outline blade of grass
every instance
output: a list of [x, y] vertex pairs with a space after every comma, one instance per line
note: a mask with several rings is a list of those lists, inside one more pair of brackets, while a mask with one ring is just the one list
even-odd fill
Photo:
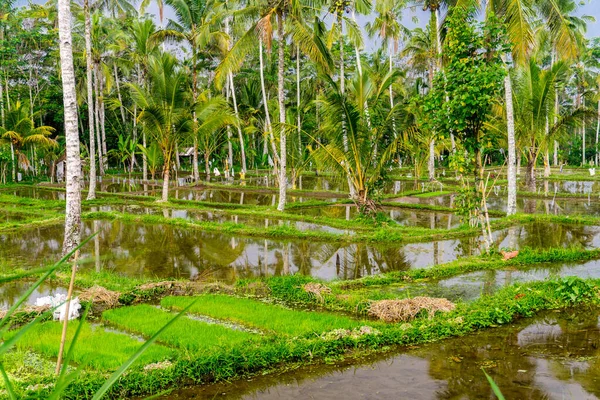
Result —
[[505, 399], [499, 388], [493, 379], [486, 372], [482, 367], [482, 370], [486, 377], [491, 387], [493, 392], [499, 400], [505, 400]]
[[102, 398], [110, 388], [118, 379], [146, 350], [149, 346], [155, 342], [162, 333], [178, 319], [186, 313], [195, 302], [194, 300], [184, 309], [176, 315], [140, 347], [137, 352], [133, 355], [116, 371], [112, 374], [109, 378], [95, 394], [92, 400], [98, 400]]
[[2, 363], [0, 361], [0, 372], [2, 375], [5, 385], [6, 390], [9, 396], [10, 400], [17, 400], [18, 398], [10, 381]]

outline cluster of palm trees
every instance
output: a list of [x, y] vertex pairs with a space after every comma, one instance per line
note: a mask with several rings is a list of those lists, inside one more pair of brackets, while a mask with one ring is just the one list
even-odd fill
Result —
[[[527, 185], [535, 188], [535, 168], [542, 161], [548, 176], [551, 165], [577, 158], [582, 163], [598, 162], [598, 129], [591, 120], [600, 90], [597, 69], [600, 58], [600, 42], [584, 38], [588, 17], [576, 17], [577, 3], [573, 0], [422, 0], [420, 6], [431, 15], [426, 27], [410, 30], [402, 25], [402, 15], [412, 3], [387, 0], [333, 0], [320, 2], [297, 0], [264, 0], [244, 2], [229, 0], [170, 0], [158, 2], [159, 26], [145, 12], [147, 0], [138, 7], [124, 0], [85, 1], [71, 5], [72, 16], [62, 21], [53, 3], [16, 9], [9, 5], [2, 10], [0, 35], [31, 38], [15, 52], [0, 51], [0, 93], [3, 131], [4, 151], [36, 158], [35, 151], [57, 154], [61, 137], [66, 137], [66, 160], [80, 143], [87, 160], [84, 169], [89, 176], [88, 199], [95, 198], [96, 174], [103, 174], [115, 160], [131, 171], [140, 167], [144, 180], [162, 170], [163, 184], [162, 200], [167, 200], [171, 172], [183, 168], [179, 158], [182, 149], [192, 149], [190, 170], [193, 181], [199, 181], [201, 167], [208, 177], [214, 167], [245, 175], [249, 169], [269, 167], [277, 177], [280, 192], [278, 210], [285, 209], [287, 185], [308, 168], [336, 170], [347, 182], [350, 194], [360, 207], [372, 208], [370, 192], [392, 166], [413, 165], [415, 177], [426, 167], [429, 179], [436, 179], [436, 163], [441, 166], [443, 157], [462, 148], [452, 132], [438, 132], [426, 124], [421, 100], [434, 87], [434, 76], [444, 73], [445, 18], [457, 7], [467, 7], [485, 18], [497, 18], [505, 29], [508, 51], [503, 55], [506, 71], [503, 94], [494, 100], [494, 114], [485, 124], [485, 132], [493, 137], [494, 149], [484, 149], [488, 161], [508, 164], [509, 214], [516, 212], [516, 178], [521, 159], [525, 159]], [[54, 48], [41, 53], [34, 61], [26, 58], [29, 50], [53, 35], [57, 20], [72, 27], [73, 92], [68, 111], [65, 87], [64, 127], [53, 118], [51, 90], [60, 79], [65, 86], [65, 66], [58, 63]], [[29, 98], [29, 129], [20, 133], [10, 127], [4, 112], [13, 111], [20, 98]], [[381, 47], [365, 50], [366, 35]], [[164, 6], [173, 10], [173, 18], [164, 21]], [[360, 14], [371, 20], [363, 27], [358, 22]], [[78, 145], [69, 144], [70, 133]], [[17, 61], [23, 68], [10, 68]]]

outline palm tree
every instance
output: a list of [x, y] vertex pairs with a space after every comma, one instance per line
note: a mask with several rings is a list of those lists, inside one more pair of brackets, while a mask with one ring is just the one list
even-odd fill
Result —
[[515, 90], [513, 94], [513, 102], [515, 106], [515, 122], [516, 134], [522, 138], [526, 144], [526, 155], [527, 163], [526, 184], [529, 190], [535, 191], [536, 180], [535, 173], [535, 166], [540, 153], [544, 150], [559, 136], [568, 132], [568, 130], [582, 121], [585, 116], [582, 107], [562, 113], [559, 117], [554, 115], [554, 105], [555, 88], [568, 77], [568, 65], [562, 61], [556, 62], [550, 69], [544, 70], [538, 65], [535, 59], [531, 58], [528, 65], [519, 69], [515, 75]]
[[[157, 54], [158, 50], [155, 41], [152, 39], [156, 29], [152, 20], [146, 19], [143, 20], [134, 20], [130, 26], [127, 32], [131, 45], [128, 51], [126, 52], [125, 57], [129, 59], [133, 65], [137, 76], [137, 84], [147, 90], [147, 71], [150, 57]], [[148, 164], [147, 153], [142, 151], [142, 180], [147, 181]], [[135, 134], [137, 130], [137, 105], [134, 103], [132, 112], [133, 116], [133, 130]], [[142, 146], [146, 149], [147, 141], [146, 130], [142, 130]]]
[[[227, 41], [227, 35], [215, 28], [225, 16], [225, 4], [218, 0], [198, 1], [186, 0], [169, 0], [165, 2], [175, 10], [176, 20], [169, 20], [167, 28], [159, 31], [154, 35], [158, 39], [163, 40], [167, 39], [185, 42], [191, 51], [191, 60], [192, 90], [193, 102], [195, 102], [199, 93], [198, 75], [199, 65], [199, 54], [210, 45], [223, 47]], [[195, 182], [199, 180], [198, 161], [198, 143], [196, 135], [194, 139], [193, 164], [193, 175]], [[244, 173], [246, 163], [244, 149], [244, 142], [240, 130], [240, 144], [242, 151], [242, 162]], [[228, 85], [232, 87], [233, 83], [228, 75]], [[196, 115], [194, 118], [195, 130], [198, 123]]]
[[208, 90], [198, 95], [194, 108], [196, 119], [194, 136], [196, 140], [201, 145], [204, 154], [205, 170], [207, 177], [211, 176], [209, 162], [211, 154], [222, 144], [224, 139], [223, 128], [230, 126], [239, 126], [239, 122], [237, 117], [237, 113], [232, 113], [229, 103], [221, 96], [217, 96], [211, 97]]
[[[255, 37], [259, 36], [259, 49], [264, 43], [270, 51], [273, 37], [273, 22], [276, 23], [278, 46], [277, 71], [277, 97], [279, 113], [279, 122], [278, 126], [280, 147], [277, 159], [279, 163], [279, 193], [278, 210], [283, 211], [286, 203], [287, 181], [286, 169], [287, 149], [287, 132], [289, 128], [286, 124], [285, 91], [285, 48], [286, 44], [284, 19], [288, 21], [288, 26], [292, 27], [291, 32], [292, 39], [301, 50], [315, 63], [327, 70], [331, 67], [331, 58], [325, 46], [319, 29], [311, 30], [304, 22], [302, 15], [302, 10], [305, 5], [298, 0], [275, 0], [267, 3], [262, 9], [262, 17], [239, 39], [225, 56], [215, 72], [215, 82], [219, 87], [229, 74], [238, 71], [244, 59], [251, 49]], [[264, 78], [261, 74], [261, 82], [263, 90], [263, 97], [266, 98], [264, 87]], [[277, 154], [273, 139], [274, 154]], [[320, 28], [318, 21], [314, 25]], [[262, 52], [260, 52], [260, 58], [262, 63]]]
[[[376, 87], [367, 74], [361, 74], [357, 72], [352, 80], [348, 95], [343, 93], [340, 86], [329, 76], [324, 77], [331, 89], [320, 103], [324, 120], [318, 135], [327, 139], [326, 143], [313, 138], [320, 146], [312, 155], [324, 168], [335, 171], [341, 176], [347, 176], [356, 194], [353, 199], [362, 211], [369, 213], [375, 211], [375, 205], [371, 199], [369, 191], [380, 178], [383, 170], [389, 166], [389, 162], [397, 152], [402, 135], [389, 137], [394, 123], [400, 122], [400, 104], [390, 110], [385, 104], [384, 98], [389, 87], [395, 78], [395, 74], [388, 74], [380, 86]], [[373, 155], [376, 143], [380, 146], [381, 152], [377, 163], [373, 163]], [[367, 123], [367, 107], [372, 118], [370, 123]], [[345, 128], [348, 135], [345, 141], [342, 133]]]
[[167, 53], [150, 58], [148, 71], [149, 87], [145, 89], [136, 84], [130, 84], [132, 98], [141, 111], [138, 118], [146, 132], [153, 137], [162, 152], [163, 160], [163, 175], [162, 202], [168, 201], [169, 178], [174, 159], [176, 146], [178, 142], [192, 131], [193, 125], [190, 99], [188, 95], [186, 73], [178, 66], [175, 57]]
[[60, 62], [62, 80], [64, 112], [66, 147], [66, 198], [65, 231], [63, 246], [63, 253], [67, 253], [79, 246], [81, 227], [81, 194], [80, 190], [81, 178], [80, 153], [79, 144], [76, 88], [73, 61], [71, 26], [70, 0], [57, 0], [58, 15]]
[[35, 127], [34, 120], [27, 107], [22, 103], [18, 101], [5, 115], [4, 125], [0, 127], [0, 137], [5, 141], [10, 143], [11, 155], [13, 174], [13, 181], [20, 165], [28, 167], [30, 162], [24, 149], [29, 144], [45, 147], [58, 147], [58, 142], [50, 137], [56, 130], [49, 126], [45, 126]]
[[87, 199], [92, 201], [96, 196], [96, 153], [95, 144], [94, 121], [94, 109], [92, 71], [92, 51], [91, 24], [89, 0], [84, 0], [83, 4], [85, 31], [85, 48], [86, 70], [87, 94], [89, 141], [89, 189]]

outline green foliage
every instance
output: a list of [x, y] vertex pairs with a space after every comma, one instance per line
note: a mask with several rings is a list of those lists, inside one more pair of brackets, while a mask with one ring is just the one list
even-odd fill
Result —
[[429, 116], [429, 124], [440, 137], [447, 137], [452, 133], [467, 151], [475, 154], [480, 151], [484, 123], [490, 118], [493, 106], [501, 92], [505, 70], [501, 57], [506, 50], [506, 39], [502, 28], [493, 16], [489, 16], [484, 23], [477, 22], [473, 16], [473, 10], [454, 7], [447, 20], [447, 33], [443, 49], [444, 69], [436, 74], [433, 87], [425, 100], [425, 115]]
[[572, 277], [565, 277], [559, 281], [559, 286], [556, 290], [557, 293], [563, 301], [572, 303], [573, 304], [580, 303], [597, 295], [596, 288], [580, 278], [571, 276]]

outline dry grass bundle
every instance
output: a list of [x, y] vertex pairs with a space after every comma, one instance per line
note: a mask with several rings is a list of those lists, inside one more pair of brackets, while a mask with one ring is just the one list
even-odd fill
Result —
[[112, 291], [100, 286], [94, 286], [81, 292], [78, 297], [81, 301], [95, 303], [104, 305], [105, 308], [113, 308], [119, 305], [119, 298], [122, 294], [120, 292]]
[[320, 283], [311, 282], [304, 285], [303, 288], [304, 291], [315, 296], [320, 302], [323, 302], [324, 300], [323, 294], [331, 294], [331, 289], [328, 287]]
[[371, 302], [368, 314], [386, 322], [393, 322], [408, 321], [414, 319], [417, 314], [424, 310], [428, 312], [429, 318], [432, 318], [437, 311], [446, 312], [450, 311], [455, 308], [455, 304], [444, 298], [417, 297], [399, 300], [383, 300]]

